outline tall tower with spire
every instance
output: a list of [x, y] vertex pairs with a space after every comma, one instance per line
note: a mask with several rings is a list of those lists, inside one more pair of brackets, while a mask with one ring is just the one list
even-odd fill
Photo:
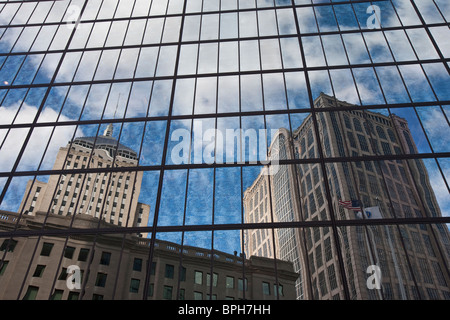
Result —
[[[143, 174], [143, 171], [117, 172], [78, 173], [71, 174], [52, 175], [46, 183], [36, 180], [33, 184], [30, 180], [18, 211], [33, 216], [37, 211], [66, 216], [81, 214], [86, 214], [118, 226], [146, 226], [150, 209], [149, 205], [138, 202]], [[59, 150], [53, 168], [54, 170], [114, 167], [134, 167], [138, 165], [138, 157], [135, 151], [119, 142], [113, 135], [113, 123], [108, 125], [101, 136], [78, 137]]]

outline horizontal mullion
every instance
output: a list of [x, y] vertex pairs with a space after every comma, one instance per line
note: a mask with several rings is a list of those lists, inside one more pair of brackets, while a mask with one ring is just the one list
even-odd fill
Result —
[[[319, 71], [335, 70], [359, 68], [370, 68], [394, 66], [423, 64], [438, 63], [450, 63], [450, 58], [444, 59], [431, 59], [421, 60], [399, 61], [357, 64], [326, 66], [318, 66], [302, 68], [258, 70], [227, 72], [221, 72], [197, 74], [175, 75], [158, 76], [138, 78], [125, 78], [117, 79], [95, 80], [90, 80], [67, 82], [58, 82], [52, 83], [51, 86], [55, 87], [77, 85], [87, 85], [130, 82], [147, 81], [173, 80], [180, 79], [202, 78], [227, 76], [246, 75], [258, 75], [278, 73], [300, 72]], [[37, 84], [5, 85], [0, 85], [0, 90], [7, 89], [41, 88], [50, 86], [50, 83], [41, 83]]]
[[233, 230], [272, 229], [303, 228], [312, 228], [329, 227], [334, 225], [338, 227], [357, 226], [388, 225], [404, 225], [427, 224], [445, 224], [450, 223], [450, 217], [421, 217], [417, 218], [394, 218], [372, 219], [338, 220], [333, 221], [329, 220], [304, 221], [278, 222], [221, 224], [199, 225], [161, 226], [133, 227], [87, 228], [51, 229], [47, 227], [39, 229], [7, 231], [0, 233], [0, 238], [11, 238], [41, 236], [63, 236], [117, 234], [144, 233], [148, 233], [183, 232]]
[[418, 102], [391, 104], [365, 105], [344, 105], [337, 107], [323, 107], [311, 109], [309, 106], [301, 109], [288, 109], [272, 110], [250, 111], [243, 111], [219, 113], [189, 114], [181, 115], [161, 116], [135, 117], [126, 118], [83, 120], [78, 120], [51, 122], [24, 123], [10, 124], [0, 124], [0, 129], [8, 129], [46, 127], [54, 127], [80, 125], [84, 125], [118, 123], [147, 122], [158, 121], [183, 120], [198, 119], [237, 117], [256, 116], [271, 115], [294, 114], [309, 113], [355, 111], [370, 110], [407, 108], [414, 107], [422, 107], [442, 105], [450, 105], [450, 100], [438, 101]]
[[[228, 163], [216, 163], [212, 164], [202, 163], [180, 164], [174, 165], [170, 164], [156, 165], [146, 165], [123, 167], [95, 168], [73, 169], [48, 170], [32, 171], [0, 172], [0, 177], [38, 176], [69, 174], [109, 173], [122, 172], [156, 171], [165, 170], [178, 170], [216, 168], [226, 168], [260, 166], [267, 166], [268, 162], [264, 160], [262, 161], [247, 161]], [[420, 153], [410, 154], [388, 155], [367, 155], [351, 157], [330, 157], [323, 159], [318, 158], [296, 159], [283, 159], [277, 160], [276, 165], [314, 164], [323, 162], [328, 163], [357, 162], [366, 161], [386, 161], [403, 160], [426, 159], [450, 158], [450, 152], [440, 152], [438, 153]]]

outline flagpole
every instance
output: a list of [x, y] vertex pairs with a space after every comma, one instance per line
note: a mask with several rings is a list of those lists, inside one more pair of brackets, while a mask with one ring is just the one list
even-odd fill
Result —
[[[370, 244], [370, 240], [367, 232], [364, 232], [365, 238], [365, 240], [367, 244], [370, 262], [373, 266], [374, 264], [373, 250], [375, 250], [376, 261], [379, 261], [374, 240], [373, 234], [370, 228], [366, 227], [365, 230], [369, 230], [372, 236], [372, 245], [373, 251], [371, 248]], [[345, 242], [343, 238], [343, 234], [339, 228], [336, 230], [340, 231], [338, 233], [342, 239], [344, 246]], [[383, 296], [381, 292], [381, 290], [377, 290], [380, 300], [383, 300]], [[341, 199], [338, 199], [337, 204], [337, 212], [339, 212], [339, 206], [340, 208], [339, 200]], [[359, 199], [358, 201], [361, 205], [360, 204], [360, 209], [365, 209], [362, 207], [362, 203]], [[365, 219], [364, 214], [364, 210], [362, 214], [361, 213], [362, 219]], [[347, 208], [344, 209], [355, 211], [354, 210]]]
[[[339, 226], [336, 230], [337, 230], [337, 234], [339, 238], [340, 236], [342, 243], [342, 245], [345, 251], [345, 255], [346, 254], [344, 258], [346, 259], [347, 255], [349, 253], [346, 246], [346, 242], [343, 235], [341, 230]], [[336, 214], [339, 214], [340, 210], [339, 212], [340, 207], [339, 200], [341, 199], [338, 199], [336, 203], [337, 205], [337, 209]]]
[[398, 263], [396, 257], [396, 253], [395, 255], [394, 249], [390, 235], [387, 225], [384, 225], [387, 235], [390, 249], [394, 265], [394, 268], [399, 282], [400, 292], [402, 299], [402, 300], [406, 300], [406, 294], [404, 288], [402, 277], [400, 272]]
[[[400, 270], [397, 260], [396, 255], [394, 251], [394, 247], [392, 241], [389, 230], [387, 226], [388, 225], [384, 225], [386, 233], [387, 233], [388, 242], [390, 249], [394, 266], [395, 271], [398, 279], [400, 292], [403, 301], [407, 299], [403, 283], [403, 281]], [[377, 196], [376, 200], [381, 214], [381, 208], [379, 204], [379, 200]]]

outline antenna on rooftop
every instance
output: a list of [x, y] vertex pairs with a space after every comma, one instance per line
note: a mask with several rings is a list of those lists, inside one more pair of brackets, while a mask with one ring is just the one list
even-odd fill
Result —
[[[105, 130], [103, 135], [105, 136], [112, 137], [113, 130], [113, 126], [112, 123], [110, 123]], [[121, 94], [119, 92], [119, 94], [116, 105], [113, 118], [114, 118], [115, 120], [117, 111], [119, 104], [119, 102]]]

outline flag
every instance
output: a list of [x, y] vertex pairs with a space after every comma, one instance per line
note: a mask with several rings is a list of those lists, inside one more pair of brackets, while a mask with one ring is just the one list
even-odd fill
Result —
[[340, 206], [342, 206], [347, 209], [354, 210], [360, 210], [361, 208], [360, 201], [358, 200], [339, 200], [338, 202]]
[[[364, 208], [365, 218], [370, 219], [381, 219], [383, 218], [381, 214], [380, 208], [377, 206], [373, 207]], [[359, 210], [359, 211], [355, 213], [357, 218], [362, 218], [361, 210]]]

